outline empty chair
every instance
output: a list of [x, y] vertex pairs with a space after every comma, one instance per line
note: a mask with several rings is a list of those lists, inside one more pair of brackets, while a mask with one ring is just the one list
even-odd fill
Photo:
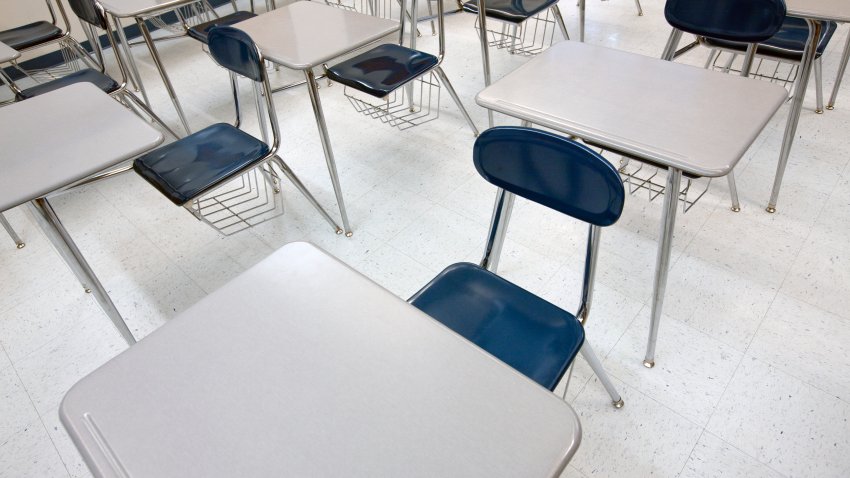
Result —
[[[771, 38], [780, 30], [786, 17], [786, 7], [783, 0], [667, 0], [665, 7], [665, 18], [673, 28], [661, 58], [672, 61], [676, 54], [679, 41], [683, 32], [691, 33], [699, 37], [708, 37], [722, 41], [743, 43], [747, 44], [746, 52], [741, 70], [741, 76], [749, 76], [758, 44]], [[741, 211], [733, 171], [727, 175], [733, 211]]]
[[[406, 2], [402, 2], [399, 44], [382, 44], [345, 61], [327, 68], [327, 78], [380, 100], [387, 100], [386, 103], [374, 105], [368, 103], [352, 101], [355, 106], [359, 104], [363, 105], [361, 112], [399, 127], [414, 126], [423, 122], [428, 113], [421, 115], [415, 110], [412, 82], [434, 72], [447, 90], [467, 122], [474, 135], [478, 136], [478, 131], [440, 65], [445, 55], [444, 9], [442, 2], [438, 2], [439, 52], [437, 56], [403, 46], [404, 32], [404, 16], [406, 11]], [[407, 100], [398, 109], [389, 104], [389, 96], [403, 87], [407, 89]], [[422, 98], [419, 106], [424, 109], [426, 99]], [[409, 116], [405, 111], [415, 114]]]
[[[233, 125], [222, 123], [212, 125], [137, 158], [133, 166], [136, 172], [177, 205], [184, 206], [197, 217], [223, 232], [225, 231], [208, 219], [200, 206], [199, 199], [256, 167], [267, 177], [275, 174], [269, 163], [276, 164], [281, 170], [338, 233], [343, 231], [319, 204], [288, 166], [277, 154], [280, 144], [280, 132], [263, 58], [259, 50], [247, 34], [233, 27], [219, 26], [209, 30], [208, 41], [210, 54], [218, 64], [236, 74], [246, 77], [259, 85], [258, 101], [263, 101], [269, 118], [259, 118], [260, 123], [270, 122], [272, 141], [258, 139]], [[252, 222], [251, 211], [232, 211], [237, 220], [249, 226], [263, 221]], [[238, 98], [236, 82], [232, 82], [234, 98]]]
[[[622, 212], [625, 193], [620, 177], [614, 167], [598, 154], [575, 141], [543, 131], [517, 127], [499, 127], [484, 131], [474, 144], [473, 155], [475, 167], [485, 179], [499, 188], [482, 265], [458, 263], [448, 267], [410, 299], [410, 303], [496, 357], [550, 390], [554, 390], [577, 354], [581, 352], [609, 393], [615, 406], [619, 408], [624, 403], [586, 340], [583, 327], [589, 317], [601, 229], [616, 222]], [[519, 287], [486, 269], [495, 265], [508, 224], [502, 213], [515, 194], [589, 224], [587, 251], [585, 259], [583, 288], [576, 314], [570, 313]]]

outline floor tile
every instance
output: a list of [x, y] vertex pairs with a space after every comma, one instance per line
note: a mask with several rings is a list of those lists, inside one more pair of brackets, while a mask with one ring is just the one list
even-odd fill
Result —
[[56, 449], [51, 441], [40, 420], [36, 419], [28, 425], [25, 429], [8, 440], [0, 444], [0, 478], [33, 478], [56, 477], [69, 477], [68, 473], [63, 464]]
[[13, 436], [23, 431], [26, 426], [38, 418], [37, 413], [13, 367], [0, 368], [0, 444], [4, 443]]
[[727, 478], [737, 477], [760, 478], [782, 478], [783, 475], [773, 470], [710, 433], [705, 432], [700, 438], [679, 478]]

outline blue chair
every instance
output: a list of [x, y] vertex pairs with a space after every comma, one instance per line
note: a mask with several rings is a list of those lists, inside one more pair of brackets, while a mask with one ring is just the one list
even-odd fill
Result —
[[[665, 19], [673, 27], [661, 59], [672, 61], [677, 55], [690, 49], [699, 43], [697, 41], [679, 51], [677, 49], [683, 32], [694, 34], [698, 37], [714, 38], [720, 41], [748, 44], [741, 71], [741, 76], [749, 76], [757, 48], [757, 44], [768, 40], [779, 32], [786, 18], [786, 8], [784, 0], [667, 0], [665, 7]], [[732, 205], [731, 209], [735, 212], [741, 211], [733, 171], [727, 177]]]
[[[585, 338], [583, 327], [590, 310], [601, 228], [615, 223], [622, 213], [625, 192], [617, 170], [598, 154], [575, 141], [543, 131], [518, 127], [497, 127], [485, 131], [475, 142], [473, 156], [476, 169], [486, 180], [499, 188], [487, 245], [481, 264], [457, 263], [448, 267], [410, 299], [410, 303], [499, 359], [548, 389], [554, 390], [577, 354], [581, 352], [609, 393], [615, 408], [623, 407], [623, 401]], [[574, 315], [517, 286], [486, 269], [498, 259], [497, 242], [508, 226], [498, 212], [504, 210], [513, 193], [590, 224], [581, 302]]]
[[[412, 87], [412, 82], [433, 71], [447, 90], [472, 130], [474, 135], [478, 136], [478, 131], [446, 75], [440, 66], [445, 54], [444, 9], [442, 2], [438, 2], [439, 52], [437, 56], [403, 46], [404, 28], [400, 29], [399, 44], [382, 44], [343, 62], [326, 68], [327, 77], [331, 80], [379, 99], [385, 99], [392, 93], [405, 86]], [[415, 125], [415, 123], [407, 120], [389, 111], [382, 111], [378, 108], [367, 108], [370, 115], [378, 118], [385, 119], [391, 124], [402, 127], [406, 124]], [[406, 2], [402, 1], [400, 22], [405, 25]]]
[[[276, 177], [270, 163], [275, 164], [339, 234], [343, 231], [319, 204], [286, 163], [277, 155], [280, 145], [280, 131], [263, 58], [259, 50], [250, 37], [242, 31], [228, 26], [217, 26], [209, 30], [208, 39], [210, 54], [217, 63], [229, 71], [247, 78], [258, 84], [262, 98], [256, 99], [264, 102], [268, 118], [259, 118], [260, 123], [270, 122], [272, 139], [261, 140], [241, 130], [237, 126], [221, 123], [210, 126], [137, 158], [132, 165], [136, 172], [177, 205], [186, 207], [199, 219], [205, 220], [197, 204], [193, 205], [198, 199], [250, 170], [260, 167], [264, 175]], [[234, 99], [238, 97], [234, 81]]]

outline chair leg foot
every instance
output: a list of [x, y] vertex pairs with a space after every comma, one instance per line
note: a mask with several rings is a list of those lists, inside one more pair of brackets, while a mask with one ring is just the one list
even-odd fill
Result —
[[23, 242], [18, 242], [20, 243], [16, 243], [16, 248], [18, 249], [22, 249], [27, 245]]
[[834, 106], [828, 105], [827, 107], [826, 105], [826, 110], [830, 110], [830, 111], [834, 110]]
[[654, 360], [650, 361], [651, 360], [644, 360], [643, 363], [644, 367], [652, 369], [650, 368], [652, 368], [656, 365], [655, 364]]
[[612, 404], [615, 409], [619, 409], [623, 408], [624, 404], [624, 402], [622, 398], [620, 398], [620, 399], [616, 401], [612, 401]]
[[817, 114], [823, 114], [824, 110], [820, 109], [816, 109], [815, 112]]
[[353, 231], [347, 231], [349, 232], [345, 232], [345, 236], [348, 237], [352, 237], [353, 235]]
[[731, 209], [730, 210], [734, 212], [740, 212], [741, 210], [740, 206], [733, 206], [729, 208]]
[[770, 206], [766, 207], [766, 209], [767, 212], [772, 214], [776, 212], [776, 208], [773, 206]]

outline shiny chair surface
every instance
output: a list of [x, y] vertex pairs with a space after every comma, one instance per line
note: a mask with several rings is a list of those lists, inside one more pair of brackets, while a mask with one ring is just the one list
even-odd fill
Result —
[[[482, 177], [499, 188], [487, 245], [481, 264], [460, 263], [449, 266], [410, 299], [410, 303], [491, 354], [548, 389], [554, 390], [579, 351], [585, 357], [609, 393], [615, 406], [620, 407], [623, 402], [586, 340], [583, 326], [589, 315], [601, 228], [615, 223], [622, 213], [625, 191], [616, 169], [597, 153], [572, 140], [543, 131], [517, 127], [496, 127], [482, 133], [472, 149], [475, 166]], [[510, 282], [487, 269], [494, 261], [494, 243], [500, 231], [506, 231], [507, 223], [497, 212], [510, 200], [509, 195], [517, 195], [589, 224], [588, 243], [581, 299], [575, 315]]]

